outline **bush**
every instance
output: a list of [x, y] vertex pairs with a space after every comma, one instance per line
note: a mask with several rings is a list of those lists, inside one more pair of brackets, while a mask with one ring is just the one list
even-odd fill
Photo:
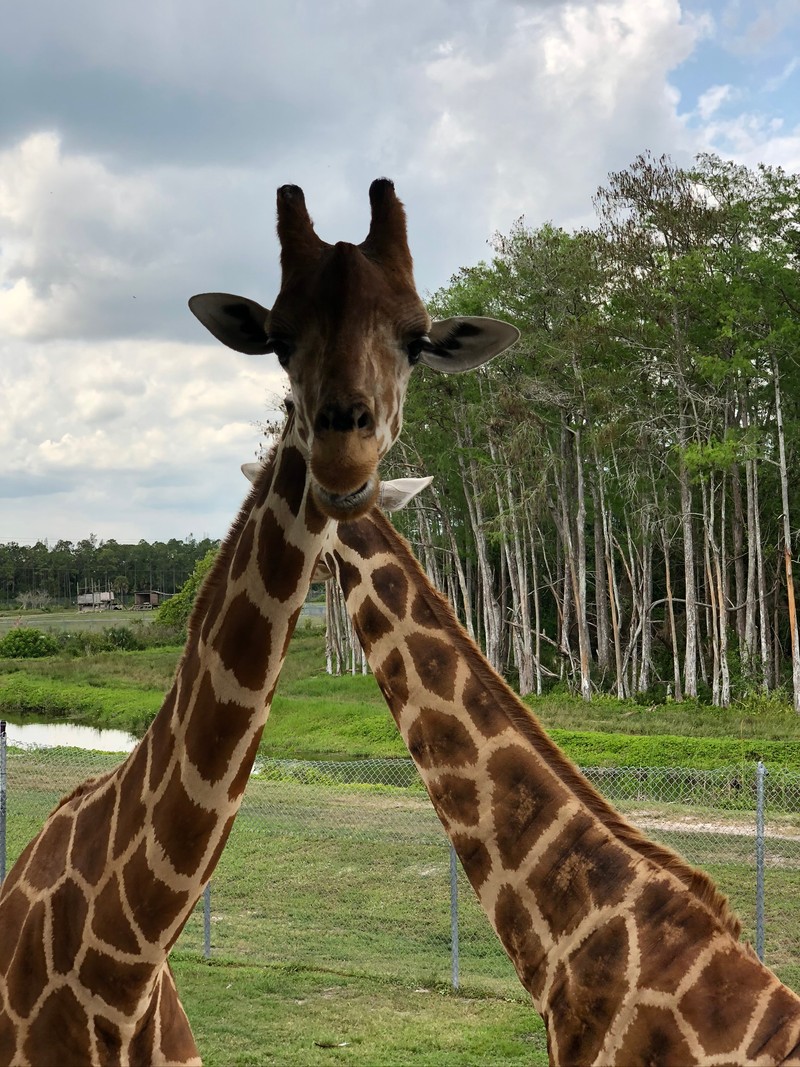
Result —
[[10, 631], [4, 638], [0, 639], [0, 657], [13, 658], [38, 658], [53, 655], [58, 651], [58, 643], [51, 635], [35, 628], [19, 627]]
[[141, 650], [146, 646], [129, 627], [112, 627], [106, 628], [104, 632], [106, 645], [109, 650], [122, 650], [126, 651]]
[[184, 584], [179, 592], [162, 604], [158, 610], [157, 622], [184, 632], [193, 607], [197, 593], [205, 577], [213, 564], [218, 552], [218, 548], [211, 548], [203, 558], [196, 563], [192, 573]]

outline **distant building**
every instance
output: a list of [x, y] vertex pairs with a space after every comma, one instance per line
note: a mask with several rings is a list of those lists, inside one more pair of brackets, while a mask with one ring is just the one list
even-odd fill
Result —
[[108, 591], [106, 592], [91, 592], [78, 594], [77, 600], [78, 606], [80, 611], [104, 610], [112, 609], [115, 605], [115, 596], [113, 592]]
[[134, 609], [143, 610], [150, 610], [158, 607], [164, 600], [169, 599], [170, 594], [166, 594], [162, 592], [153, 590], [146, 590], [142, 591], [134, 591]]

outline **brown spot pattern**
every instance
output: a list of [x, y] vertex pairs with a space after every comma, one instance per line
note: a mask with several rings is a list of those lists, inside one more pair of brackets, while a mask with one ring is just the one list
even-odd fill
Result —
[[211, 835], [217, 824], [217, 815], [198, 804], [189, 796], [181, 780], [180, 766], [176, 765], [173, 769], [168, 785], [153, 810], [153, 833], [178, 874], [189, 875], [195, 874], [198, 858], [204, 854]]
[[306, 483], [307, 473], [306, 461], [300, 451], [295, 446], [285, 446], [281, 455], [279, 465], [274, 477], [273, 486], [273, 491], [285, 501], [293, 515], [299, 516]]
[[160, 713], [151, 726], [149, 733], [151, 757], [150, 762], [149, 789], [152, 794], [163, 780], [174, 759], [176, 741], [168, 718], [163, 718]]
[[713, 923], [706, 910], [694, 904], [687, 894], [676, 894], [671, 883], [665, 879], [658, 879], [647, 885], [642, 891], [634, 906], [634, 917], [639, 930], [641, 955], [640, 987], [672, 993], [684, 977], [695, 956], [696, 946], [706, 941], [713, 928]]
[[[20, 889], [14, 888], [9, 891], [6, 883], [2, 900], [0, 904], [0, 922], [4, 931], [18, 931], [22, 929], [29, 907], [29, 900]], [[7, 974], [17, 942], [10, 936], [5, 936], [0, 939], [0, 974]]]
[[321, 533], [324, 529], [329, 520], [321, 511], [314, 500], [312, 494], [309, 493], [306, 499], [306, 503], [304, 517], [305, 524], [309, 532], [314, 535]]
[[77, 954], [83, 942], [85, 924], [88, 912], [88, 906], [84, 893], [73, 879], [67, 878], [52, 895], [51, 902], [53, 928], [59, 932], [52, 942], [53, 966], [55, 972], [65, 974], [72, 969]]
[[690, 1064], [695, 1062], [695, 1057], [678, 1027], [670, 1010], [653, 1006], [639, 1005], [617, 1054], [617, 1063], [645, 1064], [649, 1067], [673, 1067], [677, 1064]]
[[159, 1006], [161, 1037], [161, 1050], [163, 1061], [171, 1063], [181, 1063], [196, 1054], [196, 1046], [188, 1022], [173, 985], [164, 977], [161, 982]]
[[153, 965], [145, 963], [127, 963], [115, 961], [111, 967], [107, 956], [90, 947], [86, 952], [79, 974], [79, 980], [92, 993], [100, 997], [109, 1005], [129, 1016], [137, 1006], [145, 984], [152, 979]]
[[73, 991], [67, 986], [61, 986], [48, 996], [30, 1027], [24, 1045], [24, 1052], [31, 1064], [53, 1064], [54, 1046], [58, 1048], [58, 1059], [61, 1064], [85, 1064], [91, 1061], [88, 1018], [84, 1009]]
[[148, 750], [146, 745], [140, 745], [126, 764], [120, 779], [120, 795], [125, 797], [125, 802], [119, 805], [113, 849], [113, 858], [118, 858], [142, 831], [147, 819], [147, 809], [143, 801], [147, 763]]
[[10, 1006], [20, 1016], [27, 1017], [46, 985], [48, 980], [44, 946], [44, 932], [45, 904], [40, 899], [32, 905], [23, 923], [17, 943], [15, 956], [7, 973], [7, 993]]
[[26, 874], [26, 878], [32, 887], [39, 890], [49, 889], [58, 881], [65, 869], [70, 836], [74, 820], [66, 815], [56, 814], [50, 821], [39, 838]]
[[534, 754], [518, 745], [510, 745], [495, 752], [488, 761], [488, 775], [493, 784], [492, 807], [498, 848], [505, 868], [514, 871], [529, 854], [544, 828], [550, 825], [567, 799], [567, 792], [554, 776], [543, 773], [543, 766]]
[[251, 515], [241, 534], [233, 556], [230, 568], [230, 581], [237, 581], [244, 573], [253, 554], [253, 547], [256, 525], [256, 520]]
[[343, 593], [346, 599], [352, 592], [361, 582], [361, 575], [357, 567], [342, 559], [342, 558], [337, 552], [334, 556], [335, 563], [333, 569], [338, 578]]
[[[285, 659], [296, 625], [302, 610], [302, 604], [289, 616], [286, 625], [286, 633], [281, 654], [281, 660]], [[274, 686], [270, 693], [270, 701], [274, 691]]]
[[408, 581], [402, 569], [393, 562], [380, 567], [375, 570], [372, 577], [372, 583], [376, 594], [382, 603], [401, 620], [405, 618], [408, 603], [409, 589]]
[[513, 963], [524, 987], [536, 998], [541, 994], [546, 976], [546, 954], [540, 938], [535, 932], [530, 914], [519, 894], [510, 885], [504, 885], [499, 892], [495, 909], [495, 927], [505, 949]]
[[477, 787], [473, 780], [454, 775], [443, 774], [430, 784], [429, 791], [434, 804], [446, 825], [451, 819], [468, 826], [477, 826], [480, 814]]
[[174, 890], [155, 875], [147, 862], [144, 841], [125, 865], [122, 878], [125, 894], [131, 908], [134, 919], [145, 939], [152, 944], [158, 943], [163, 933], [190, 904], [188, 892]]
[[295, 593], [305, 561], [305, 555], [303, 551], [286, 541], [284, 531], [271, 511], [267, 508], [262, 517], [257, 552], [259, 571], [266, 590], [278, 601], [284, 602]]
[[483, 841], [478, 838], [463, 834], [452, 834], [451, 840], [464, 869], [476, 893], [490, 874], [492, 866], [491, 857]]
[[367, 560], [384, 548], [380, 537], [375, 536], [376, 530], [369, 522], [340, 522], [338, 529], [338, 539], [348, 548], [352, 549], [359, 558]]
[[589, 910], [621, 902], [624, 898], [632, 875], [631, 862], [625, 851], [609, 840], [609, 835], [600, 831], [588, 814], [581, 812], [566, 825], [529, 876], [528, 885], [535, 894], [542, 914], [556, 938], [573, 929]]
[[71, 855], [72, 867], [82, 875], [90, 885], [97, 885], [108, 862], [109, 837], [111, 833], [111, 824], [116, 798], [116, 789], [105, 789], [97, 798], [82, 806], [75, 818], [75, 834], [72, 841], [72, 851]]
[[228, 792], [228, 796], [229, 800], [234, 800], [238, 798], [244, 790], [250, 775], [255, 758], [261, 736], [261, 732], [257, 732], [252, 738], [238, 771], [232, 780]]
[[773, 992], [763, 1016], [758, 1025], [752, 1041], [747, 1051], [748, 1059], [755, 1060], [760, 1057], [775, 1059], [778, 1063], [785, 1058], [790, 1050], [786, 1048], [786, 1027], [797, 1018], [797, 997], [783, 986], [777, 986]]
[[391, 632], [393, 628], [391, 623], [370, 597], [366, 597], [359, 608], [354, 618], [354, 623], [363, 648], [368, 655], [375, 643]]
[[421, 626], [431, 629], [440, 629], [440, 625], [433, 607], [423, 595], [417, 594], [413, 599], [411, 611], [411, 616], [414, 622]]
[[742, 1009], [744, 1004], [753, 1004], [764, 982], [761, 966], [752, 958], [745, 958], [736, 945], [730, 944], [713, 955], [694, 985], [688, 989], [678, 1006], [687, 1022], [699, 1033], [703, 1034], [703, 1046], [706, 1053], [714, 1055], [732, 1052], [741, 1043], [750, 1021], [750, 1012]]
[[225, 617], [214, 639], [213, 646], [228, 669], [232, 672], [241, 686], [252, 690], [259, 690], [263, 685], [266, 677], [267, 661], [271, 648], [272, 625], [245, 592], [241, 592], [228, 604]]
[[426, 768], [452, 768], [475, 764], [478, 753], [476, 747], [467, 730], [456, 717], [430, 708], [423, 708], [417, 718], [412, 724], [408, 732], [407, 744], [412, 756], [419, 766]]
[[430, 635], [413, 633], [407, 636], [406, 642], [420, 680], [427, 689], [447, 701], [452, 701], [455, 694], [455, 680], [457, 665], [457, 659], [454, 649], [443, 641]]
[[141, 950], [136, 935], [124, 913], [121, 896], [121, 889], [118, 876], [114, 873], [109, 879], [98, 897], [92, 924], [93, 931], [100, 940], [113, 947], [132, 954], [136, 954]]
[[104, 1066], [114, 1067], [121, 1063], [121, 1035], [118, 1027], [110, 1020], [101, 1015], [95, 1015], [94, 1020], [94, 1030], [99, 1050], [101, 1054], [100, 1059]]
[[584, 1064], [594, 1062], [628, 988], [624, 975], [628, 950], [628, 934], [623, 918], [615, 918], [588, 936], [565, 963], [559, 962], [549, 996], [549, 1007], [555, 1030], [560, 1036], [559, 1049], [561, 1062], [571, 1064]]
[[478, 679], [476, 675], [471, 673], [464, 687], [462, 698], [463, 705], [476, 727], [485, 737], [490, 738], [502, 732], [508, 725], [505, 716], [497, 714], [497, 701], [488, 688]]
[[0, 1063], [9, 1064], [14, 1062], [17, 1044], [16, 1033], [16, 1028], [5, 1011], [0, 1009]]
[[409, 697], [408, 683], [404, 661], [402, 655], [395, 648], [375, 671], [375, 676], [393, 715], [396, 719]]
[[235, 748], [248, 728], [253, 717], [253, 709], [233, 702], [220, 702], [216, 697], [207, 671], [200, 685], [186, 736], [186, 754], [204, 781], [214, 784], [221, 780], [228, 769], [231, 757]]

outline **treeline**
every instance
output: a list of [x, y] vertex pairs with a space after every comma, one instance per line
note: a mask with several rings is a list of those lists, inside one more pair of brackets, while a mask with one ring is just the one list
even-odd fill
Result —
[[795, 601], [794, 560], [800, 517], [797, 456], [800, 415], [800, 178], [763, 166], [751, 170], [706, 154], [689, 170], [644, 154], [597, 192], [595, 228], [573, 232], [519, 221], [508, 235], [493, 239], [494, 261], [463, 270], [432, 300], [433, 315], [486, 314], [513, 321], [523, 332], [519, 345], [480, 373], [450, 379], [427, 372], [414, 378], [406, 409], [403, 443], [394, 449], [390, 473], [434, 474], [434, 486], [399, 518], [427, 568], [497, 668], [515, 676], [523, 693], [566, 682], [587, 699], [599, 688], [619, 694], [702, 698], [725, 707], [740, 695], [784, 687], [800, 711], [800, 664]]
[[141, 540], [135, 544], [120, 543], [112, 539], [103, 542], [93, 535], [76, 543], [60, 540], [51, 545], [45, 540], [29, 546], [12, 543], [0, 545], [0, 601], [7, 605], [42, 606], [49, 602], [73, 603], [80, 592], [111, 591], [119, 598], [138, 590], [157, 590], [170, 593], [180, 589], [198, 561], [211, 549], [219, 545], [218, 541], [204, 538], [198, 542], [191, 534], [183, 540], [171, 539], [166, 542]]

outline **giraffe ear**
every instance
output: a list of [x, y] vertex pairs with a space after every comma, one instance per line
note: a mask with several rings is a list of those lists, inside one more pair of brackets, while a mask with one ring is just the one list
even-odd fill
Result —
[[223, 293], [206, 293], [193, 296], [188, 302], [190, 310], [215, 338], [234, 350], [247, 354], [264, 354], [273, 351], [268, 337], [269, 311], [256, 302], [247, 298]]
[[251, 483], [255, 483], [257, 477], [263, 466], [261, 463], [251, 462], [240, 465], [242, 472]]
[[433, 322], [421, 352], [421, 362], [431, 368], [444, 373], [461, 373], [475, 368], [487, 362], [516, 342], [521, 332], [515, 327], [502, 321], [484, 317], [470, 317], [460, 316]]
[[389, 481], [381, 481], [379, 491], [378, 504], [382, 509], [388, 512], [400, 510], [406, 506], [416, 495], [432, 483], [433, 477], [424, 478], [402, 478]]

